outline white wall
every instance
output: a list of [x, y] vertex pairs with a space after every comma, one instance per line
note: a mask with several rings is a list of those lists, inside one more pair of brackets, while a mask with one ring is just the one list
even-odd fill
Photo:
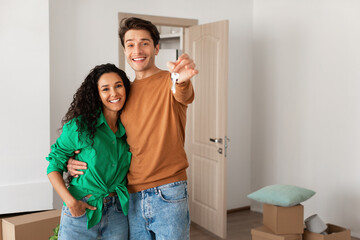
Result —
[[228, 209], [248, 206], [251, 202], [245, 197], [250, 191], [250, 151], [251, 85], [251, 38], [252, 16], [252, 0], [233, 0], [224, 2], [219, 0], [208, 0], [194, 1], [186, 0], [174, 6], [174, 2], [158, 0], [149, 1], [143, 0], [138, 1], [96, 0], [64, 0], [62, 1], [50, 1], [50, 33], [51, 65], [51, 141], [54, 142], [58, 135], [56, 129], [60, 127], [60, 120], [65, 113], [71, 101], [71, 97], [91, 68], [98, 64], [108, 62], [118, 64], [118, 24], [117, 13], [122, 12], [198, 19], [200, 24], [212, 22], [226, 19], [230, 19], [229, 78], [229, 123], [228, 132], [231, 139], [228, 158]]
[[[360, 237], [360, 180], [359, 176], [360, 164], [360, 46], [360, 1], [348, 0], [320, 0], [316, 1], [306, 0], [254, 0], [254, 20], [253, 117], [251, 189], [256, 190], [267, 185], [278, 183], [292, 184], [312, 189], [317, 192], [313, 198], [305, 202], [305, 217], [315, 213], [319, 214], [324, 221], [350, 228], [354, 236]], [[253, 202], [252, 208], [259, 211], [259, 206]]]
[[2, 91], [0, 95], [0, 107], [1, 111], [0, 128], [0, 214], [48, 209], [52, 208], [52, 189], [46, 175], [46, 168], [47, 164], [45, 157], [49, 150], [50, 127], [49, 94], [49, 14], [48, 0], [22, 0], [12, 1], [0, 0], [0, 81]]

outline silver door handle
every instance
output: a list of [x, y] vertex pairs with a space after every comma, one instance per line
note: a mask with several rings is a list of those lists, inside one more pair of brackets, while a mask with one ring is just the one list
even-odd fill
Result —
[[210, 141], [213, 142], [222, 144], [223, 140], [222, 138], [210, 138]]

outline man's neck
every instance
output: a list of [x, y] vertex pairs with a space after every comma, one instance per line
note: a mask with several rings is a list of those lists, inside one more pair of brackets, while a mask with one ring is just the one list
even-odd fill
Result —
[[141, 71], [135, 72], [136, 77], [135, 80], [139, 80], [150, 77], [156, 74], [162, 70], [160, 69], [155, 66], [154, 67], [154, 68], [144, 71]]

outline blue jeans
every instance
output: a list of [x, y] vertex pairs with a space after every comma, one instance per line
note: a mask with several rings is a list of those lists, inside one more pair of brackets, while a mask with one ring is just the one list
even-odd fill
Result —
[[188, 202], [187, 181], [180, 181], [145, 190], [140, 192], [130, 194], [129, 207], [129, 218], [130, 240], [150, 240], [154, 239], [159, 240], [185, 240], [189, 239], [190, 220]]
[[[128, 240], [128, 218], [123, 214], [119, 200], [117, 196], [103, 198], [104, 202], [102, 218], [98, 224], [91, 228], [87, 230], [87, 217], [85, 213], [81, 216], [75, 217], [72, 216], [67, 206], [63, 206], [62, 211], [59, 234], [59, 240], [94, 240], [98, 239], [107, 240]], [[87, 198], [84, 198], [83, 201], [87, 201]]]

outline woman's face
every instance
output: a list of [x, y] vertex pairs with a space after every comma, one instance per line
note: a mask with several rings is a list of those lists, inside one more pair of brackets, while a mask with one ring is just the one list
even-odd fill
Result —
[[121, 78], [117, 73], [111, 72], [110, 73], [106, 73], [101, 76], [98, 81], [98, 89], [101, 101], [102, 101], [104, 114], [107, 111], [116, 112], [120, 111], [123, 107], [126, 99], [126, 92], [125, 87]]

